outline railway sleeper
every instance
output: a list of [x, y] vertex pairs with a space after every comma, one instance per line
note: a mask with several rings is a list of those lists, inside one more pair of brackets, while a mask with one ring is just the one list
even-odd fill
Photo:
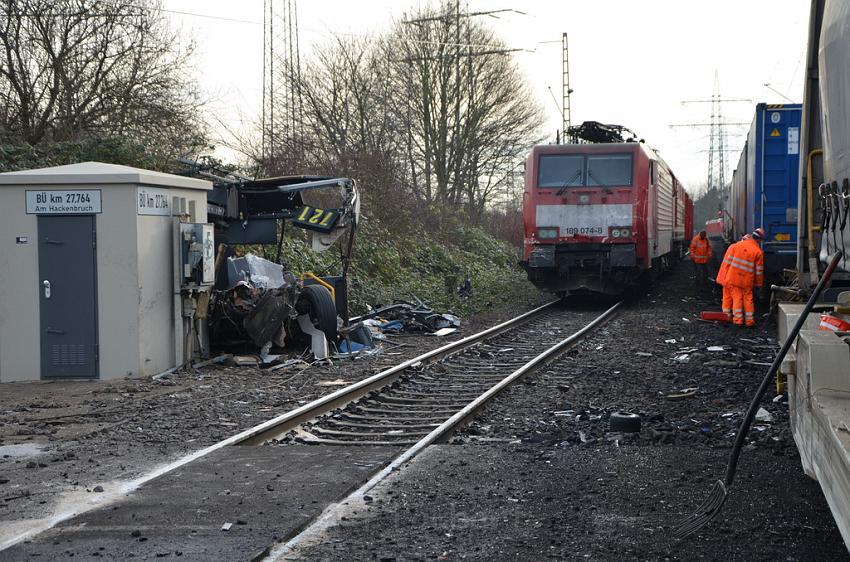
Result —
[[467, 405], [470, 401], [437, 400], [433, 398], [424, 398], [420, 399], [414, 398], [400, 398], [384, 395], [380, 395], [374, 398], [384, 404], [391, 404], [408, 405], [406, 404], [440, 407], [454, 407], [461, 408]]
[[319, 426], [312, 426], [309, 431], [325, 435], [332, 435], [342, 437], [398, 437], [421, 436], [428, 435], [431, 431], [411, 431], [397, 430], [385, 432], [384, 431], [370, 432], [360, 432], [325, 429]]
[[[438, 398], [445, 397], [465, 399], [474, 399], [482, 393], [476, 389], [466, 388], [459, 388], [453, 391], [435, 390], [432, 392], [415, 392], [404, 390], [390, 389], [384, 393], [401, 398], [409, 398], [413, 399], [422, 398]], [[480, 389], [487, 389], [481, 384]]]
[[404, 417], [394, 416], [390, 417], [382, 416], [375, 416], [356, 414], [346, 412], [341, 414], [335, 415], [334, 420], [338, 417], [356, 420], [390, 421], [397, 422], [411, 421], [412, 422], [421, 422], [425, 421], [441, 423], [447, 419], [445, 416], [433, 417]]
[[486, 388], [483, 384], [476, 388], [467, 388], [463, 390], [458, 390], [454, 392], [415, 392], [398, 389], [388, 389], [380, 393], [378, 396], [388, 396], [401, 399], [422, 400], [420, 399], [451, 400], [464, 400], [468, 398], [475, 398], [482, 392], [475, 392], [480, 388]]
[[[335, 419], [326, 419], [321, 422], [336, 426], [347, 427], [373, 429], [432, 429], [439, 426], [440, 423], [419, 424], [381, 423], [375, 423], [371, 424], [365, 423], [358, 423]], [[394, 422], [397, 420], [390, 418], [384, 418], [388, 422]]]
[[[458, 393], [471, 392], [479, 390], [485, 390], [490, 387], [485, 384], [478, 384], [474, 382], [465, 382], [460, 384], [444, 385], [440, 386], [441, 393], [456, 395]], [[409, 380], [405, 387], [413, 386], [415, 390], [422, 390], [426, 391], [435, 386], [431, 383], [419, 382]]]
[[301, 443], [309, 445], [324, 445], [347, 446], [355, 445], [372, 446], [399, 446], [412, 445], [416, 444], [419, 440], [399, 440], [389, 441], [367, 440], [369, 441], [330, 439], [320, 438], [306, 432], [295, 437], [295, 441]]
[[[358, 406], [353, 407], [358, 411], [371, 413], [394, 414], [408, 414], [439, 415], [445, 415], [446, 419], [457, 413], [457, 410], [412, 410], [408, 408], [393, 409], [379, 408], [368, 406]], [[382, 404], [376, 404], [379, 406]]]

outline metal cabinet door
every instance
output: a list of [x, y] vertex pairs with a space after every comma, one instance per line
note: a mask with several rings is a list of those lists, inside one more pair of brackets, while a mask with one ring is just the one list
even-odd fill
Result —
[[41, 344], [41, 377], [45, 379], [60, 378], [98, 378], [97, 345], [97, 329], [95, 216], [38, 216], [38, 235]]

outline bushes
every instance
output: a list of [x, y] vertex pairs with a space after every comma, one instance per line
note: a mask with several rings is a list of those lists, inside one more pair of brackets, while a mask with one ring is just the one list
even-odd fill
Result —
[[[495, 304], [523, 299], [536, 292], [526, 279], [525, 274], [517, 265], [518, 253], [516, 248], [491, 236], [480, 228], [456, 227], [443, 233], [440, 239], [409, 233], [405, 236], [392, 235], [373, 221], [363, 221], [357, 237], [350, 276], [350, 306], [352, 314], [364, 313], [367, 305], [388, 304], [398, 299], [406, 300], [416, 296], [440, 311], [450, 310], [463, 315], [479, 312]], [[332, 249], [322, 254], [312, 252], [299, 231], [285, 238], [282, 257], [288, 268], [297, 273], [312, 271], [318, 275], [337, 274], [341, 271], [340, 257]], [[462, 300], [455, 291], [467, 276], [472, 279], [473, 297]]]
[[64, 165], [88, 161], [96, 161], [123, 165], [159, 171], [171, 171], [178, 166], [174, 158], [175, 154], [159, 154], [151, 147], [116, 137], [89, 138], [76, 142], [43, 142], [33, 146], [25, 143], [15, 144], [0, 144], [0, 172], [6, 172]]

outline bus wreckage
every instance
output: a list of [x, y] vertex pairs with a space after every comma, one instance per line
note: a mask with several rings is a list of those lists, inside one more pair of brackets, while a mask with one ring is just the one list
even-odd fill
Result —
[[[360, 215], [360, 199], [355, 181], [349, 178], [299, 175], [254, 179], [219, 171], [213, 167], [184, 161], [188, 168], [182, 173], [212, 180], [214, 189], [208, 194], [208, 220], [214, 224], [214, 238], [217, 251], [215, 262], [215, 287], [211, 295], [207, 314], [212, 346], [221, 349], [249, 346], [259, 348], [263, 357], [270, 349], [297, 341], [309, 344], [316, 359], [327, 358], [340, 333], [345, 334], [348, 326], [348, 278], [355, 235]], [[327, 251], [335, 246], [339, 247], [341, 270], [338, 275], [320, 277], [310, 272], [287, 271], [281, 252], [287, 223], [307, 231], [313, 251]], [[238, 246], [259, 245], [275, 248], [273, 261], [249, 253], [240, 255]]]

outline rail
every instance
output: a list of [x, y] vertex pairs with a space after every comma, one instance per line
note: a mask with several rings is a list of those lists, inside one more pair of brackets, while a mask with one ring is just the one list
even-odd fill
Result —
[[397, 471], [432, 444], [445, 442], [454, 431], [466, 422], [502, 391], [532, 371], [551, 361], [607, 320], [615, 313], [622, 303], [618, 302], [575, 333], [549, 347], [513, 371], [436, 427], [397, 457], [365, 483], [344, 499], [326, 508], [321, 515], [297, 535], [285, 543], [280, 543], [270, 550], [265, 560], [286, 560], [302, 542], [338, 522], [346, 506], [355, 502], [363, 501], [366, 494], [391, 474]]

